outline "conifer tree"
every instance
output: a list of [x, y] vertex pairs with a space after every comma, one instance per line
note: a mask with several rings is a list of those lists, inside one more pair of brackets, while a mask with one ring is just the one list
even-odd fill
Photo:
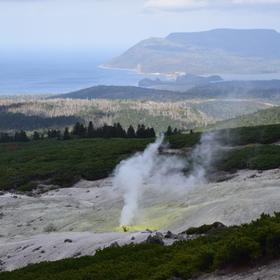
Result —
[[64, 131], [63, 138], [63, 140], [67, 140], [71, 139], [68, 127], [66, 127]]
[[21, 130], [20, 132], [16, 132], [14, 138], [15, 141], [18, 142], [28, 142], [29, 140], [29, 138], [27, 136], [25, 131]]
[[87, 135], [89, 138], [93, 138], [95, 136], [95, 132], [92, 121], [90, 121], [88, 127], [87, 131]]
[[37, 141], [41, 139], [40, 134], [36, 131], [34, 131], [32, 138], [34, 141]]
[[168, 128], [165, 134], [167, 135], [165, 136], [169, 136], [173, 135], [172, 129], [171, 126], [168, 126]]
[[127, 131], [127, 137], [130, 138], [135, 138], [136, 136], [135, 130], [134, 129], [132, 125], [130, 125]]

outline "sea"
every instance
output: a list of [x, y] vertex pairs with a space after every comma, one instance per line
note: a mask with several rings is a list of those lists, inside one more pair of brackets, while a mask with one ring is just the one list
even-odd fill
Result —
[[124, 85], [137, 86], [139, 81], [144, 78], [152, 76], [137, 73], [133, 71], [121, 70], [105, 69], [100, 66], [110, 60], [116, 54], [93, 54], [85, 54], [79, 53], [62, 55], [61, 53], [57, 54], [38, 54], [21, 56], [7, 57], [0, 56], [0, 95], [26, 95], [49, 94], [66, 93], [98, 85]]
[[[91, 53], [60, 53], [36, 53], [32, 54], [28, 53], [0, 55], [0, 96], [19, 95], [54, 94], [62, 93], [66, 93], [98, 85], [124, 85], [137, 86], [139, 81], [144, 78], [157, 78], [166, 79], [162, 76], [140, 74], [134, 71], [111, 69], [105, 69], [100, 66], [108, 61], [113, 57], [121, 53], [95, 53], [94, 51]], [[219, 74], [226, 80], [257, 80], [280, 79], [280, 73], [274, 74], [246, 75], [227, 75]]]

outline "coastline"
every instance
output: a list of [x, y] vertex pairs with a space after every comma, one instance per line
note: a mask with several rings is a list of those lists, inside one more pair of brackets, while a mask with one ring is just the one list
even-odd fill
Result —
[[175, 79], [179, 76], [185, 75], [187, 73], [183, 72], [166, 73], [154, 72], [147, 72], [139, 71], [139, 69], [135, 68], [125, 68], [115, 67], [107, 65], [102, 64], [98, 66], [98, 68], [108, 70], [112, 70], [125, 71], [132, 72], [136, 73], [140, 75], [163, 77], [169, 79]]
[[[242, 81], [259, 80], [280, 80], [280, 72], [275, 72], [277, 73], [272, 72], [274, 73], [267, 73], [245, 74], [233, 73], [229, 74], [225, 73], [221, 74], [222, 73], [204, 74], [199, 74], [199, 76], [205, 76], [205, 77], [213, 75], [217, 75], [221, 77], [226, 81], [238, 80]], [[184, 72], [163, 73], [159, 72], [144, 72], [136, 68], [125, 68], [115, 67], [108, 65], [101, 64], [97, 68], [111, 70], [126, 71], [136, 73], [140, 75], [144, 75], [154, 77], [163, 77], [169, 80], [174, 80], [179, 77], [188, 73]]]

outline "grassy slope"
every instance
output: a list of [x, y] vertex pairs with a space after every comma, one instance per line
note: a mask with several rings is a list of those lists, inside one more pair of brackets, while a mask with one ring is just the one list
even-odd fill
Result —
[[[251, 127], [243, 127], [228, 129], [221, 129], [217, 130], [217, 139], [221, 144], [226, 145], [234, 146], [252, 144], [271, 144], [276, 142], [280, 140], [280, 124], [273, 125], [266, 125]], [[200, 137], [201, 133], [197, 132], [193, 134], [185, 134], [168, 137], [172, 148], [178, 149], [194, 145], [199, 142]]]
[[233, 127], [256, 126], [260, 125], [279, 124], [280, 122], [280, 107], [275, 107], [263, 110], [262, 110], [255, 113], [242, 116], [238, 117], [228, 120], [220, 122], [214, 125], [214, 127], [219, 128]]
[[[221, 145], [238, 146], [243, 146], [234, 148], [233, 150], [225, 151], [222, 156], [216, 163], [216, 169], [226, 171], [233, 171], [245, 169], [260, 170], [266, 170], [278, 168], [280, 167], [280, 145], [270, 145], [280, 140], [280, 125], [268, 125], [270, 126], [248, 127], [244, 127], [232, 129], [226, 129], [218, 130], [218, 135], [217, 139]], [[170, 137], [171, 147], [178, 149], [195, 145], [200, 140], [201, 132], [188, 135], [179, 135]]]
[[171, 246], [166, 247], [159, 245], [149, 244], [131, 245], [120, 248], [109, 248], [98, 252], [94, 257], [83, 257], [79, 259], [71, 259], [59, 261], [51, 263], [43, 263], [27, 267], [13, 272], [0, 274], [0, 280], [14, 280], [18, 279], [25, 280], [45, 280], [49, 279], [58, 280], [104, 280], [147, 279], [162, 280], [171, 279], [171, 277], [178, 277], [181, 279], [189, 279], [198, 273], [207, 272], [230, 266], [250, 265], [258, 261], [273, 259], [280, 256], [280, 214], [275, 214], [275, 218], [264, 215], [258, 220], [251, 223], [251, 224], [210, 231], [208, 236], [189, 241], [178, 242]]
[[280, 146], [272, 145], [265, 145], [263, 146], [255, 145], [231, 151], [224, 155], [224, 157], [218, 162], [216, 164], [217, 169], [227, 171], [232, 171], [245, 169], [260, 170], [268, 170], [275, 169], [280, 167]]
[[[30, 190], [36, 186], [38, 180], [48, 180], [48, 183], [53, 183], [65, 187], [70, 186], [81, 178], [92, 180], [107, 177], [121, 160], [136, 152], [144, 149], [153, 139], [77, 139], [68, 141], [48, 140], [26, 143], [18, 143], [0, 144], [0, 190], [18, 189], [16, 190], [26, 191]], [[268, 169], [280, 167], [280, 146], [268, 146], [259, 147], [254, 145], [249, 147], [239, 148], [231, 152], [226, 153], [217, 167], [223, 170], [234, 170], [246, 168], [257, 169]], [[241, 128], [229, 130], [220, 130], [220, 144], [236, 145], [259, 144], [270, 144], [280, 140], [280, 125], [246, 128]], [[179, 135], [168, 137], [172, 148], [177, 148], [191, 147], [198, 143], [200, 138], [201, 133], [194, 133], [195, 134]]]
[[64, 186], [70, 185], [81, 178], [90, 179], [92, 180], [107, 177], [113, 170], [120, 161], [136, 151], [143, 150], [152, 139], [148, 140], [136, 139], [131, 140], [125, 139], [79, 139], [75, 140], [64, 141], [52, 140], [45, 140], [36, 142], [0, 144], [0, 189], [20, 188], [22, 190], [28, 190], [34, 186], [29, 181], [40, 179], [51, 179], [51, 182]]

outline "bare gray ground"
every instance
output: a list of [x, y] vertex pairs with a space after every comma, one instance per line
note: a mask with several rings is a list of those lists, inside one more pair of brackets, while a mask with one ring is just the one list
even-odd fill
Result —
[[[110, 179], [93, 182], [82, 181], [72, 188], [51, 191], [38, 197], [16, 196], [8, 194], [0, 196], [0, 260], [2, 270], [12, 270], [33, 263], [49, 260], [54, 260], [85, 255], [93, 255], [97, 249], [109, 246], [116, 241], [121, 245], [133, 242], [143, 242], [149, 234], [145, 229], [168, 231], [178, 233], [192, 226], [198, 226], [219, 221], [228, 225], [246, 223], [260, 216], [263, 212], [271, 214], [275, 211], [280, 211], [280, 169], [260, 173], [255, 171], [241, 171], [233, 178], [226, 182], [205, 184], [188, 191], [183, 190], [179, 193], [151, 191], [148, 187], [140, 201], [141, 209], [136, 218], [134, 226], [130, 228], [133, 232], [127, 233], [122, 233], [118, 223], [123, 202], [121, 194], [117, 193], [112, 187]], [[229, 279], [248, 279], [246, 278], [225, 278]], [[264, 279], [275, 279], [273, 278], [260, 278]]]

